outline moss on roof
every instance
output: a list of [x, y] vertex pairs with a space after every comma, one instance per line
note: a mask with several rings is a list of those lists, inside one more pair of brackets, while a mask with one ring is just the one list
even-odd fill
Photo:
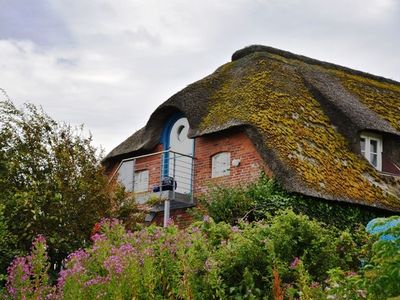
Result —
[[[391, 208], [400, 208], [400, 203], [397, 186], [391, 187], [374, 168], [359, 155], [350, 150], [348, 143], [342, 135], [336, 131], [333, 125], [322, 109], [320, 103], [315, 99], [306, 86], [299, 68], [314, 68], [299, 61], [292, 62], [288, 59], [278, 58], [274, 55], [258, 52], [226, 64], [215, 73], [223, 78], [223, 85], [213, 93], [208, 115], [203, 118], [200, 128], [205, 129], [210, 126], [220, 125], [235, 120], [253, 125], [263, 134], [266, 147], [275, 151], [281, 161], [295, 171], [295, 176], [316, 193], [332, 199], [338, 199]], [[399, 126], [398, 119], [399, 115], [393, 114], [394, 110], [389, 112], [386, 105], [379, 105], [386, 95], [393, 95], [394, 101], [400, 102], [400, 95], [396, 94], [400, 87], [383, 83], [376, 83], [369, 79], [365, 79], [368, 83], [368, 87], [374, 87], [375, 94], [370, 95], [357, 83], [361, 76], [347, 75], [342, 71], [334, 70], [344, 82], [347, 88], [361, 97], [368, 104], [395, 126]], [[380, 85], [386, 86], [383, 91], [379, 90]], [[392, 89], [386, 89], [387, 84]]]
[[385, 82], [381, 82], [360, 76], [346, 73], [342, 71], [335, 71], [334, 74], [339, 77], [344, 86], [350, 91], [358, 96], [362, 103], [370, 109], [378, 114], [392, 125], [396, 130], [400, 131], [400, 86]]
[[[254, 143], [268, 166], [287, 190], [325, 199], [353, 202], [393, 210], [400, 211], [400, 177], [387, 177], [378, 172], [359, 154], [354, 149], [354, 139], [351, 135], [358, 135], [358, 131], [369, 130], [379, 131], [400, 137], [400, 83], [391, 80], [272, 48], [263, 46], [253, 46], [237, 51], [233, 56], [233, 61], [223, 65], [212, 74], [190, 85], [160, 105], [150, 118], [146, 126], [139, 132], [131, 136], [117, 147], [106, 157], [106, 161], [152, 148], [157, 144], [165, 121], [173, 111], [182, 111], [187, 117], [191, 126], [190, 135], [194, 137], [224, 130], [234, 126], [242, 126]], [[349, 125], [355, 125], [352, 132], [344, 132]], [[348, 125], [342, 118], [350, 120]]]

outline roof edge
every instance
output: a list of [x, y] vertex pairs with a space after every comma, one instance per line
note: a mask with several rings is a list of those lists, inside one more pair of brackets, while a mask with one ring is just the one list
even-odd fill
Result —
[[302, 61], [309, 64], [316, 65], [333, 69], [337, 70], [344, 71], [353, 75], [357, 75], [382, 82], [391, 83], [391, 84], [400, 85], [400, 82], [388, 78], [357, 70], [346, 67], [332, 63], [315, 59], [276, 48], [268, 46], [260, 45], [250, 45], [236, 51], [232, 54], [231, 60], [234, 61], [238, 60], [246, 56], [259, 52], [264, 52], [281, 56], [290, 59], [294, 59]]

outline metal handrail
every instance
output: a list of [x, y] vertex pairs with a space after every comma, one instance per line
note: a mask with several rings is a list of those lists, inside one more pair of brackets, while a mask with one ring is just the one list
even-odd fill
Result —
[[193, 159], [197, 159], [193, 156], [189, 155], [174, 151], [170, 150], [162, 150], [164, 151], [160, 151], [148, 154], [132, 157], [124, 159], [122, 159], [118, 165], [118, 166], [110, 178], [108, 183], [110, 183], [114, 178], [120, 169], [122, 164], [125, 162], [129, 161], [158, 155], [166, 153], [174, 153], [184, 157], [187, 157]]

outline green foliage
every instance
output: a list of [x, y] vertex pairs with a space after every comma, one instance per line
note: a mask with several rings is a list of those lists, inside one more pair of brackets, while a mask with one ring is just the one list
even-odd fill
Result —
[[[372, 247], [367, 247], [370, 251], [369, 256], [364, 266], [357, 273], [353, 272], [346, 272], [339, 268], [335, 268], [329, 271], [329, 280], [327, 281], [326, 294], [331, 299], [371, 299], [375, 300], [386, 299], [397, 299], [400, 295], [400, 236], [400, 223], [389, 229], [384, 230], [378, 234], [379, 239], [373, 243]], [[398, 216], [394, 216], [374, 225], [378, 226], [399, 218]], [[394, 239], [390, 240], [385, 237], [390, 234]]]
[[[368, 286], [368, 290], [371, 294], [376, 296], [383, 295], [387, 297], [400, 296], [400, 222], [397, 225], [384, 231], [379, 234], [380, 239], [373, 244], [371, 259], [364, 269], [365, 273], [366, 283]], [[389, 222], [394, 219], [398, 219], [400, 217], [396, 216], [383, 221], [383, 223]], [[394, 240], [388, 240], [383, 237], [389, 235], [395, 237]], [[375, 226], [381, 225], [379, 222]]]
[[[124, 226], [117, 220], [104, 219], [99, 224], [100, 231], [92, 236], [93, 245], [84, 250], [80, 249], [69, 255], [64, 268], [59, 274], [56, 291], [50, 289], [53, 299], [243, 299], [272, 299], [278, 290], [289, 299], [324, 299], [324, 295], [338, 293], [336, 289], [339, 284], [347, 284], [347, 274], [353, 271], [354, 262], [343, 259], [343, 253], [335, 252], [339, 246], [353, 246], [357, 244], [350, 233], [344, 235], [337, 231], [330, 231], [322, 224], [290, 211], [285, 211], [266, 222], [240, 223], [235, 227], [222, 222], [216, 224], [209, 216], [182, 231], [175, 226], [164, 228], [152, 226], [133, 232], [126, 231]], [[23, 295], [25, 291], [44, 290], [48, 287], [45, 279], [34, 288], [35, 280], [9, 281], [17, 283], [8, 285], [8, 297], [14, 291]], [[362, 254], [357, 245], [353, 251], [358, 258]], [[327, 289], [325, 281], [330, 278], [327, 274], [332, 274]], [[41, 260], [40, 266], [46, 266], [45, 261]], [[330, 268], [340, 270], [335, 273]], [[334, 274], [343, 274], [340, 278]]]
[[[326, 272], [333, 267], [339, 265], [339, 258], [335, 243], [337, 238], [337, 233], [331, 231], [315, 221], [310, 221], [306, 216], [298, 215], [291, 211], [285, 213], [276, 217], [271, 226], [271, 237], [273, 241], [276, 255], [280, 262], [292, 262], [296, 257], [301, 259], [306, 266], [307, 270], [315, 280], [323, 280], [326, 276]], [[282, 270], [287, 270], [289, 265], [287, 263]]]
[[26, 104], [24, 110], [17, 109], [10, 101], [1, 101], [0, 106], [0, 200], [2, 205], [0, 211], [0, 234], [8, 236], [4, 244], [0, 242], [0, 272], [4, 271], [4, 265], [15, 253], [28, 251], [32, 239], [39, 233], [45, 235], [49, 245], [49, 253], [52, 263], [59, 262], [71, 251], [85, 245], [94, 223], [103, 217], [111, 214], [120, 194], [114, 193], [115, 189], [104, 176], [97, 150], [91, 144], [91, 137], [85, 137], [81, 128], [74, 128], [68, 125], [57, 123], [40, 109], [31, 104]]
[[[385, 212], [345, 203], [341, 203], [310, 198], [295, 194], [290, 194], [283, 190], [276, 181], [265, 176], [261, 175], [258, 181], [247, 186], [235, 188], [221, 187], [213, 187], [207, 195], [203, 196], [200, 200], [201, 209], [218, 222], [223, 221], [232, 224], [236, 224], [239, 220], [244, 219], [249, 221], [266, 219], [270, 216], [275, 214], [281, 210], [291, 209], [297, 213], [301, 213], [307, 215], [312, 218], [330, 225], [343, 229], [351, 229], [359, 223], [364, 224], [375, 217], [387, 215]], [[201, 211], [196, 211], [194, 215], [205, 213]]]
[[[0, 270], [5, 270], [8, 265], [14, 256], [20, 254], [16, 247], [17, 237], [11, 233], [8, 229], [7, 219], [4, 215], [4, 211], [5, 207], [4, 205], [0, 203]], [[0, 274], [0, 283], [5, 280], [5, 276]]]

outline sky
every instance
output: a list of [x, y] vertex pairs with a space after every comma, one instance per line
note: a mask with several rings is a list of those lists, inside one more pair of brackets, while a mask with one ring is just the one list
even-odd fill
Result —
[[74, 125], [84, 124], [87, 131], [92, 134], [94, 146], [103, 148], [105, 155], [130, 135], [145, 125], [152, 112], [165, 100], [191, 83], [208, 75], [221, 65], [229, 61], [234, 51], [253, 44], [266, 45], [360, 70], [400, 81], [400, 0], [238, 0], [108, 0], [0, 0], [0, 88], [4, 89], [18, 107], [27, 101], [42, 106], [45, 111], [56, 120]]

